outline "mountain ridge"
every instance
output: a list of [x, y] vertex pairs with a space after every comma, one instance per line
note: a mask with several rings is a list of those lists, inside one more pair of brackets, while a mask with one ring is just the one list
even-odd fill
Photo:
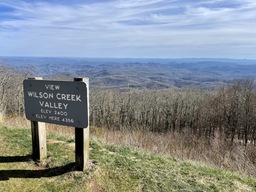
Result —
[[32, 76], [40, 76], [51, 79], [58, 77], [66, 78], [77, 77], [89, 77], [91, 80], [92, 86], [96, 88], [114, 88], [129, 89], [131, 88], [142, 89], [182, 88], [195, 87], [205, 88], [214, 87], [220, 84], [224, 84], [232, 82], [235, 79], [256, 79], [256, 60], [226, 59], [205, 59], [201, 58], [195, 59], [155, 59], [113, 58], [61, 58], [39, 57], [0, 57], [0, 64], [14, 68], [19, 71], [30, 71]]

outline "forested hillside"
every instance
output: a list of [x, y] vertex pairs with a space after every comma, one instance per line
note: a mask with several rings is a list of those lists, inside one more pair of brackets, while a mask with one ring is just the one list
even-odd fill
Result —
[[[216, 166], [224, 167], [254, 175], [256, 171], [255, 157], [256, 129], [256, 86], [254, 78], [226, 80], [215, 86], [206, 87], [196, 86], [177, 88], [168, 88], [159, 87], [155, 80], [150, 83], [152, 87], [149, 89], [129, 85], [125, 88], [117, 82], [117, 86], [113, 86], [113, 81], [110, 85], [94, 83], [104, 77], [104, 74], [98, 73], [90, 87], [90, 126], [102, 129], [95, 134], [112, 142], [129, 144], [163, 153], [169, 153], [185, 159], [192, 159], [205, 161]], [[27, 68], [23, 69], [0, 65], [0, 108], [1, 116], [24, 116], [24, 111], [23, 90], [22, 81], [35, 72]], [[66, 74], [59, 75], [56, 70], [56, 74], [44, 78], [59, 79], [72, 80], [72, 75], [68, 70], [69, 65], [67, 65]], [[127, 74], [136, 73], [134, 68], [129, 66], [137, 65], [138, 69], [143, 70], [143, 65], [135, 64], [119, 65], [127, 70]], [[143, 78], [137, 82], [145, 83], [144, 78], [154, 76], [153, 72], [150, 68], [138, 77]], [[116, 76], [106, 70], [104, 73], [108, 76]], [[161, 69], [163, 65], [156, 66]], [[154, 67], [154, 64], [147, 65]], [[100, 64], [97, 69], [101, 69]], [[81, 76], [83, 71], [81, 67]], [[109, 66], [105, 64], [101, 66]]]
[[90, 77], [90, 84], [92, 88], [115, 89], [155, 89], [178, 88], [212, 88], [221, 84], [226, 84], [230, 83], [235, 79], [241, 79], [256, 78], [256, 61], [252, 60], [211, 59], [112, 59], [108, 58], [104, 59], [90, 58], [63, 58], [17, 57], [0, 57], [0, 65], [12, 67], [21, 72], [29, 71], [32, 76], [40, 76], [51, 79], [56, 77], [66, 79], [71, 79], [74, 77]]
[[232, 84], [227, 86], [222, 86], [210, 91], [195, 89], [175, 89], [165, 90], [133, 91], [124, 92], [116, 91], [105, 91], [93, 90], [91, 93], [91, 124], [98, 127], [105, 127], [110, 129], [123, 130], [130, 129], [158, 132], [176, 132], [193, 134], [198, 137], [204, 137], [211, 140], [217, 135], [223, 139], [228, 140], [232, 143], [238, 141], [246, 144], [249, 142], [254, 143], [256, 139], [256, 96], [255, 83], [250, 80], [236, 81]]

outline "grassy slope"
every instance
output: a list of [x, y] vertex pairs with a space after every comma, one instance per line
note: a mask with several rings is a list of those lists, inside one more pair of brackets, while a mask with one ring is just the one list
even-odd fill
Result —
[[90, 153], [91, 165], [91, 169], [85, 173], [79, 172], [74, 170], [74, 144], [71, 138], [51, 134], [47, 136], [48, 142], [48, 153], [50, 156], [47, 162], [47, 168], [37, 166], [34, 162], [30, 160], [31, 148], [31, 139], [30, 130], [26, 129], [6, 127], [0, 127], [0, 191], [57, 191], [55, 192], [64, 191], [180, 191], [184, 192], [200, 191], [204, 192], [209, 191], [256, 191], [256, 179], [239, 175], [235, 173], [213, 168], [207, 167], [198, 163], [181, 161], [168, 156], [162, 156], [132, 148], [108, 145], [103, 142], [96, 139], [91, 139], [90, 144], [91, 149]]

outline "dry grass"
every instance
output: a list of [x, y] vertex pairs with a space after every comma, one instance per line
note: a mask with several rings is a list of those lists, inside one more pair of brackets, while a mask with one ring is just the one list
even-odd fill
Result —
[[[232, 170], [252, 176], [256, 176], [256, 147], [253, 145], [244, 146], [240, 144], [231, 144], [217, 138], [210, 142], [203, 139], [199, 139], [190, 134], [182, 133], [184, 134], [176, 133], [160, 133], [136, 131], [121, 131], [102, 129], [104, 128], [90, 127], [90, 135], [104, 140], [108, 143], [140, 148], [162, 154], [169, 154], [183, 160], [192, 160], [201, 162], [213, 166]], [[74, 128], [50, 124], [47, 124], [47, 131], [51, 133], [56, 133], [64, 135], [68, 135], [72, 138], [74, 138]], [[3, 119], [1, 124], [17, 127], [30, 127], [30, 122], [20, 117], [9, 117]]]
[[[23, 127], [30, 128], [31, 126], [31, 122], [24, 117], [14, 116], [9, 116], [5, 117], [1, 117], [0, 120], [0, 125], [7, 125], [13, 127]], [[47, 132], [50, 133], [58, 133], [62, 135], [66, 135], [73, 136], [74, 134], [74, 128], [58, 125], [50, 124], [46, 124]]]
[[250, 145], [246, 146], [239, 144], [231, 144], [222, 140], [216, 139], [210, 142], [204, 139], [200, 139], [190, 134], [182, 133], [184, 134], [176, 133], [155, 133], [151, 132], [131, 131], [115, 131], [98, 128], [93, 127], [91, 130], [92, 135], [103, 139], [107, 142], [115, 144], [126, 145], [133, 146], [139, 148], [147, 149], [147, 150], [162, 154], [169, 154], [180, 159], [185, 160], [192, 160], [197, 161], [213, 166], [232, 170], [237, 171], [241, 173], [253, 176], [256, 176], [256, 150], [254, 145]]

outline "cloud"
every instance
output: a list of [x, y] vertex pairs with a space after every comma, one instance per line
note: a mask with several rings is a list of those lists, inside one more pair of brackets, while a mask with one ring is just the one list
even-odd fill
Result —
[[[221, 46], [225, 49], [229, 48], [239, 52], [238, 46], [240, 46], [247, 50], [253, 57], [251, 48], [256, 48], [255, 36], [256, 30], [256, 4], [254, 0], [236, 0], [232, 1], [218, 0], [201, 0], [197, 1], [183, 0], [120, 0], [98, 1], [67, 1], [25, 1], [15, 0], [11, 1], [3, 0], [0, 3], [0, 41], [6, 44], [5, 49], [0, 52], [8, 54], [41, 54], [64, 55], [69, 53], [73, 56], [110, 56], [131, 57], [135, 56], [148, 57], [152, 56], [157, 57], [177, 57], [173, 54], [167, 52], [175, 46], [185, 55], [199, 51], [196, 55], [200, 54], [200, 49], [208, 49], [214, 51], [213, 47], [218, 46], [213, 55], [218, 53]], [[27, 52], [23, 49], [26, 47]], [[193, 49], [196, 45], [197, 49]]]

